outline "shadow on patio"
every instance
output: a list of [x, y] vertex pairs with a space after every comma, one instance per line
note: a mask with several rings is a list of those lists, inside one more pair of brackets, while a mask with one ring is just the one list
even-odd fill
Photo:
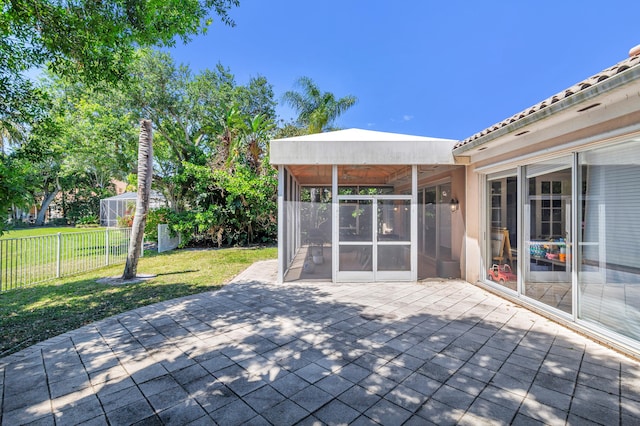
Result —
[[84, 327], [1, 360], [3, 397], [2, 425], [52, 420], [66, 424], [93, 423], [130, 424], [138, 422], [218, 424], [317, 424], [379, 423], [383, 424], [530, 423], [632, 423], [640, 417], [640, 364], [622, 356], [545, 319], [467, 283], [454, 280], [407, 284], [351, 284], [303, 283], [280, 285], [251, 281], [229, 285], [221, 290], [149, 306]]

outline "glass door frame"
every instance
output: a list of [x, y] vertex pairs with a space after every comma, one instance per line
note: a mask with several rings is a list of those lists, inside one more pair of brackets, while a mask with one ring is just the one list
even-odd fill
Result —
[[[392, 241], [380, 240], [378, 237], [378, 205], [379, 201], [407, 201], [412, 202], [412, 195], [338, 195], [336, 198], [339, 210], [341, 201], [371, 201], [371, 230], [372, 236], [370, 241], [357, 241], [341, 240], [339, 232], [333, 237], [337, 239], [337, 245], [338, 255], [334, 264], [338, 281], [410, 281], [412, 278], [412, 272], [415, 267], [415, 262], [411, 256], [409, 270], [382, 271], [378, 270], [378, 248], [381, 246], [406, 246], [410, 251], [414, 243], [412, 236], [413, 232], [409, 232], [410, 237], [408, 241]], [[353, 271], [340, 271], [340, 248], [351, 246], [357, 247], [366, 246], [372, 246], [371, 265], [371, 270]], [[413, 213], [410, 210], [409, 223], [412, 224]], [[340, 211], [337, 217], [339, 223]]]
[[[418, 251], [417, 242], [418, 238], [417, 219], [417, 215], [418, 169], [417, 165], [410, 165], [411, 169], [411, 190], [410, 194], [400, 195], [386, 195], [374, 196], [380, 199], [391, 199], [410, 200], [410, 215], [409, 219], [410, 227], [410, 271], [382, 271], [382, 273], [367, 275], [366, 270], [364, 273], [349, 271], [339, 272], [339, 200], [343, 199], [341, 195], [332, 197], [332, 214], [335, 220], [333, 220], [332, 239], [332, 254], [334, 261], [332, 265], [332, 281], [337, 282], [360, 281], [417, 281], [417, 269]], [[339, 194], [338, 165], [334, 164], [332, 167], [332, 194]], [[345, 196], [346, 199], [355, 199], [354, 196]], [[372, 228], [374, 234], [377, 233], [377, 228]], [[365, 200], [369, 196], [363, 196]], [[377, 261], [377, 259], [372, 259], [372, 261]]]

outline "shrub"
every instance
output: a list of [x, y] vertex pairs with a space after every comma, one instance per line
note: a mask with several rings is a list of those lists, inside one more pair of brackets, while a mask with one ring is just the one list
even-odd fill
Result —
[[117, 216], [116, 222], [117, 220], [117, 226], [121, 228], [123, 228], [132, 227], [133, 223], [133, 220], [134, 216], [132, 215], [126, 215], [118, 217]]
[[88, 215], [80, 218], [76, 223], [82, 225], [98, 225], [99, 223], [99, 219], [97, 215]]
[[277, 182], [274, 169], [268, 169], [266, 174], [257, 173], [249, 168], [241, 165], [236, 165], [233, 171], [221, 170], [212, 171], [209, 167], [185, 163], [185, 169], [180, 179], [191, 182], [190, 186], [195, 196], [187, 211], [176, 213], [166, 209], [159, 209], [147, 218], [147, 235], [157, 237], [157, 223], [168, 223], [170, 231], [181, 236], [181, 246], [192, 245], [228, 246], [273, 243], [277, 235], [277, 211], [276, 194]]
[[53, 218], [48, 221], [47, 224], [51, 226], [64, 226], [68, 225], [68, 222], [66, 218]]
[[158, 208], [149, 210], [147, 217], [145, 228], [145, 239], [148, 241], [158, 241], [158, 224], [169, 224], [172, 222], [172, 218], [175, 213], [171, 209], [167, 208]]

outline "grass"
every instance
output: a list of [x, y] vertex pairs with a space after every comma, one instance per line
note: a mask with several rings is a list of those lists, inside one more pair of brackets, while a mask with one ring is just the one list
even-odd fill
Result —
[[139, 307], [179, 297], [218, 289], [255, 261], [276, 258], [277, 248], [254, 248], [250, 249], [181, 250], [160, 254], [145, 255], [139, 262], [138, 272], [142, 274], [157, 274], [157, 277], [143, 283], [115, 286], [96, 283], [97, 278], [121, 275], [124, 265], [111, 266], [83, 274], [52, 281], [30, 288], [11, 290], [0, 294], [0, 357], [13, 353], [39, 342], [98, 320]]
[[67, 227], [30, 227], [22, 229], [15, 229], [4, 233], [0, 238], [1, 239], [19, 238], [46, 235], [50, 235], [60, 233], [69, 233], [84, 232], [96, 230], [104, 230], [104, 228], [78, 228], [66, 226]]

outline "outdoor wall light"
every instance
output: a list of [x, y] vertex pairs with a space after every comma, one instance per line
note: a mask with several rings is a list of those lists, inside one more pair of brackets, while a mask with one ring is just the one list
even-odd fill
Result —
[[452, 198], [450, 202], [450, 209], [452, 213], [456, 212], [459, 208], [459, 202], [457, 199], [453, 198]]

